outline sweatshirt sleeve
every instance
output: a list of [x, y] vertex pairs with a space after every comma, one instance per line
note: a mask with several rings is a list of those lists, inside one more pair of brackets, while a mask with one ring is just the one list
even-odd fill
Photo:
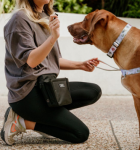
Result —
[[27, 62], [28, 57], [30, 53], [33, 49], [37, 48], [37, 47], [34, 40], [34, 31], [32, 30], [32, 26], [29, 22], [29, 20], [24, 11], [18, 11], [18, 12], [14, 14], [10, 20], [4, 28], [4, 36], [6, 44], [6, 46], [14, 61], [17, 67], [19, 68]]
[[12, 57], [17, 67], [19, 68], [27, 62], [28, 57], [30, 53], [33, 49], [37, 48], [34, 42], [32, 35], [28, 34], [30, 33], [22, 32], [13, 32], [11, 33], [7, 36], [5, 40], [8, 47], [8, 50]]

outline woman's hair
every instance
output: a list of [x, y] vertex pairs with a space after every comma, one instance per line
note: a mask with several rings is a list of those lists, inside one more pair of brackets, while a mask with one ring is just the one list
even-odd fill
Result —
[[[38, 7], [34, 2], [33, 0], [16, 0], [16, 4], [15, 11], [20, 11], [18, 10], [24, 9], [28, 18], [32, 21], [38, 23], [44, 27], [45, 28], [49, 30], [49, 25], [48, 27], [49, 21], [47, 18], [47, 17], [40, 18], [39, 13], [37, 13], [37, 7]], [[48, 15], [49, 15], [53, 14], [54, 10], [53, 9], [53, 5], [54, 1], [53, 0], [49, 0], [51, 1], [49, 3], [44, 5], [44, 9], [43, 7], [45, 13]]]

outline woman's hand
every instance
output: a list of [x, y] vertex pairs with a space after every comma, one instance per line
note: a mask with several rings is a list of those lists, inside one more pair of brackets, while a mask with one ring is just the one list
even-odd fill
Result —
[[[54, 39], [58, 39], [60, 35], [60, 22], [57, 15], [50, 15], [49, 21], [50, 21], [49, 25], [51, 33], [51, 35]], [[54, 18], [55, 18], [55, 19], [54, 20]]]
[[[81, 63], [80, 68], [81, 70], [88, 71], [88, 72], [92, 72], [95, 68], [94, 66], [97, 66], [99, 64], [99, 61], [98, 58], [94, 58], [87, 61], [85, 61]], [[93, 65], [94, 65], [94, 66]]]
[[62, 58], [59, 58], [60, 68], [60, 69], [67, 70], [80, 70], [78, 69], [91, 72], [93, 71], [95, 67], [93, 66], [91, 65], [93, 65], [97, 66], [99, 63], [99, 62], [98, 58], [94, 58], [87, 61], [81, 62], [73, 61]]

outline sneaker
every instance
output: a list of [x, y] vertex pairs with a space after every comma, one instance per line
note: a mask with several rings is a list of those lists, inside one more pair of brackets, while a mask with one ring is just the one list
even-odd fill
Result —
[[22, 134], [21, 133], [26, 131], [21, 125], [19, 122], [19, 120], [20, 116], [15, 113], [12, 109], [13, 108], [9, 107], [6, 112], [4, 116], [3, 128], [1, 130], [1, 137], [4, 142], [8, 145], [13, 145], [14, 143], [14, 139], [12, 138], [16, 135]]
[[33, 130], [36, 132], [40, 134], [40, 136], [41, 134], [43, 138], [51, 139], [52, 138], [56, 138], [52, 136], [42, 132]]

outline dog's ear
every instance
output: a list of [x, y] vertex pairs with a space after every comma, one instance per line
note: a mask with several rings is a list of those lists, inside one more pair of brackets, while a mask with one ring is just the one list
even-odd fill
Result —
[[91, 34], [91, 33], [95, 28], [96, 24], [99, 23], [104, 27], [106, 26], [108, 22], [108, 18], [109, 16], [107, 12], [99, 11], [101, 10], [96, 10], [92, 18], [90, 27], [89, 34]]

